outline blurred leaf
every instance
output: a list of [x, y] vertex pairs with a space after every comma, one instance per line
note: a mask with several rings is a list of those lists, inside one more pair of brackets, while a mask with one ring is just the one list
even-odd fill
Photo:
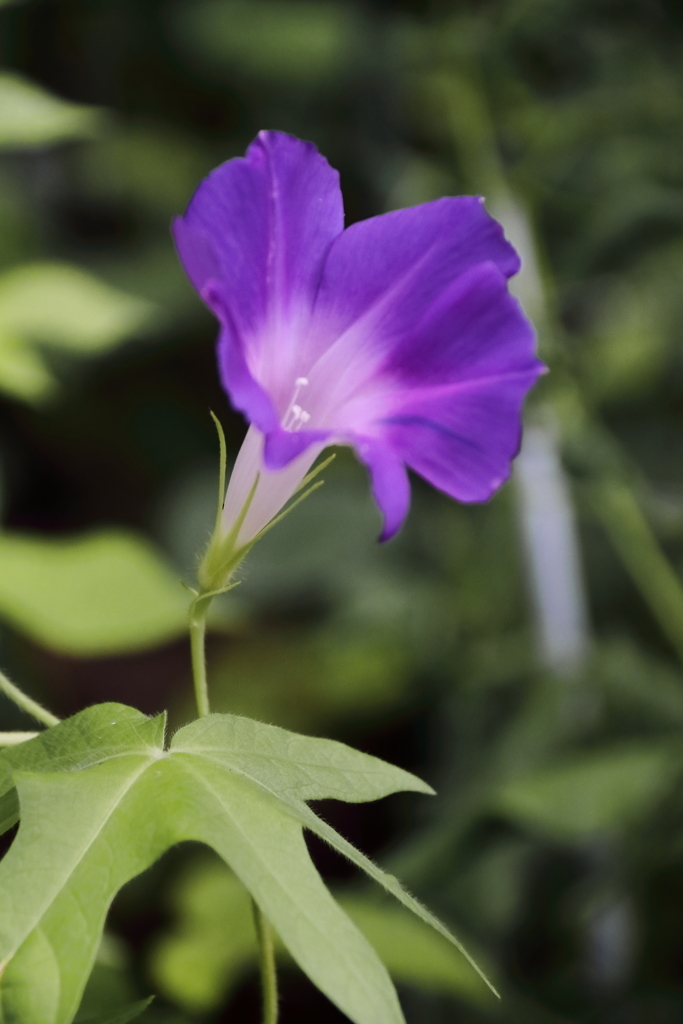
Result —
[[683, 679], [680, 672], [664, 660], [653, 657], [640, 650], [632, 640], [624, 638], [601, 644], [597, 649], [594, 668], [597, 683], [611, 701], [613, 713], [622, 719], [628, 713], [641, 729], [648, 719], [668, 729], [683, 724]]
[[593, 395], [601, 399], [612, 399], [638, 395], [653, 385], [664, 368], [669, 354], [678, 341], [680, 325], [683, 318], [683, 247], [676, 243], [639, 262], [627, 276], [623, 275], [614, 281], [594, 329], [594, 336], [588, 343], [585, 354], [585, 367], [589, 378], [587, 382]]
[[138, 1018], [150, 1005], [154, 998], [153, 996], [143, 1000], [139, 1001], [124, 1008], [114, 1014], [81, 1016], [77, 1016], [75, 1020], [75, 1024], [127, 1024], [131, 1021]]
[[99, 129], [101, 115], [97, 109], [63, 100], [22, 76], [3, 71], [0, 75], [0, 148], [27, 148], [51, 145], [62, 142], [93, 137]]
[[244, 973], [256, 964], [257, 956], [256, 938], [249, 895], [239, 879], [222, 863], [211, 861], [193, 865], [176, 887], [173, 897], [174, 922], [170, 930], [165, 932], [153, 947], [151, 955], [151, 970], [154, 983], [162, 994], [179, 1005], [191, 1011], [208, 1011], [217, 1007], [234, 987]]
[[92, 972], [87, 982], [76, 1020], [101, 1017], [128, 1010], [134, 1004], [139, 993], [132, 981], [128, 961], [128, 950], [121, 939], [106, 931], [102, 936]]
[[152, 122], [141, 125], [119, 126], [117, 131], [108, 133], [88, 148], [84, 156], [84, 172], [87, 177], [88, 192], [100, 197], [127, 201], [162, 219], [165, 227], [171, 216], [184, 210], [202, 178], [212, 170], [213, 164], [212, 154], [193, 137]]
[[0, 390], [15, 397], [30, 401], [42, 400], [53, 393], [57, 387], [57, 381], [37, 349], [29, 342], [21, 338], [0, 333]]
[[395, 981], [416, 986], [427, 991], [447, 994], [476, 1003], [491, 1003], [491, 993], [465, 962], [447, 942], [421, 921], [406, 912], [403, 908], [355, 897], [340, 899], [342, 907], [374, 947]]
[[16, 268], [0, 276], [0, 331], [61, 349], [87, 354], [105, 351], [129, 337], [135, 332], [148, 327], [154, 308], [151, 303], [114, 288], [85, 271], [67, 263], [36, 262]]
[[[200, 860], [186, 872], [174, 894], [175, 923], [171, 931], [162, 936], [153, 950], [151, 962], [155, 982], [166, 996], [190, 1011], [209, 1011], [218, 1007], [247, 970], [256, 969], [257, 949], [248, 894], [235, 875], [219, 862]], [[443, 992], [476, 1002], [490, 1001], [490, 992], [449, 943], [400, 907], [382, 904], [370, 898], [339, 896], [340, 904], [370, 942], [396, 981], [436, 992]], [[279, 947], [278, 956], [286, 952]]]
[[13, 269], [0, 275], [0, 389], [14, 396], [31, 401], [47, 398], [56, 388], [58, 383], [37, 345], [49, 346], [81, 355], [93, 355], [114, 347], [138, 332], [149, 328], [155, 308], [151, 303], [114, 288], [81, 269], [66, 263], [37, 262]]
[[533, 843], [516, 838], [506, 839], [497, 836], [497, 840], [478, 852], [471, 865], [457, 870], [443, 895], [464, 915], [466, 920], [476, 921], [478, 926], [503, 934], [511, 929], [522, 907], [529, 870], [530, 855], [533, 850]]
[[187, 620], [187, 597], [171, 569], [152, 545], [140, 536], [119, 530], [104, 530], [67, 539], [0, 532], [0, 615], [44, 646], [74, 656], [96, 656], [137, 650], [165, 642], [183, 633]]
[[287, 727], [301, 729], [320, 725], [331, 718], [354, 717], [394, 707], [404, 699], [410, 678], [410, 664], [402, 637], [391, 632], [357, 628], [351, 629], [333, 621], [327, 627], [286, 632], [274, 631], [265, 645], [260, 635], [238, 637], [212, 666], [213, 700], [217, 710], [228, 711], [266, 720], [272, 718]]
[[210, 0], [196, 0], [177, 8], [176, 35], [181, 46], [193, 49], [209, 66], [230, 68], [271, 79], [282, 79], [305, 84], [336, 79], [353, 58], [364, 42], [358, 15], [351, 5], [332, 2], [322, 4], [303, 0]]
[[681, 774], [681, 760], [669, 743], [649, 744], [642, 743], [568, 757], [564, 761], [503, 785], [496, 795], [494, 805], [497, 810], [531, 828], [561, 838], [570, 839], [629, 826], [652, 809]]
[[[207, 843], [230, 865], [265, 913], [297, 962], [330, 999], [357, 1024], [398, 1024], [403, 1019], [394, 989], [380, 959], [327, 891], [309, 856], [301, 825], [315, 829], [458, 945], [442, 925], [308, 809], [304, 800], [331, 797], [361, 801], [403, 790], [429, 792], [427, 785], [404, 771], [335, 742], [298, 735], [244, 719], [212, 715], [179, 730], [165, 751], [163, 715], [152, 720], [120, 704], [94, 706], [6, 753], [18, 791], [22, 817], [18, 835], [0, 866], [0, 960], [4, 967], [0, 988], [3, 1020], [70, 1024], [93, 963], [108, 907], [123, 883], [146, 869], [170, 846], [187, 839]], [[35, 881], [19, 903], [15, 895], [27, 874]]]

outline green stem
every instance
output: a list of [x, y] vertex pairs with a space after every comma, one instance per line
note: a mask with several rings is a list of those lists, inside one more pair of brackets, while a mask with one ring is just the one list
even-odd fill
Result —
[[262, 1024], [277, 1024], [278, 1018], [278, 998], [276, 965], [272, 930], [270, 924], [255, 901], [252, 900], [254, 920], [259, 947], [263, 1013]]
[[0, 672], [0, 691], [4, 694], [20, 708], [41, 723], [49, 727], [59, 724], [60, 719], [29, 697], [8, 679], [4, 673]]
[[190, 637], [192, 670], [197, 711], [199, 717], [204, 717], [210, 713], [206, 664], [205, 644], [206, 618], [212, 599], [201, 594], [191, 605], [189, 627]]

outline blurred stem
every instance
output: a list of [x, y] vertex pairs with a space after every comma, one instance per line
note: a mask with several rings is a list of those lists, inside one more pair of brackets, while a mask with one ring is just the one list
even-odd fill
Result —
[[253, 914], [259, 949], [263, 1013], [262, 1024], [277, 1024], [278, 1018], [278, 998], [276, 965], [272, 930], [270, 924], [253, 898], [252, 900]]
[[210, 713], [206, 664], [205, 642], [206, 624], [206, 618], [213, 596], [200, 594], [192, 603], [190, 610], [189, 624], [192, 670], [197, 711], [199, 717], [204, 717]]
[[650, 607], [662, 630], [683, 662], [683, 586], [663, 552], [656, 537], [631, 490], [623, 483], [616, 481], [602, 481], [591, 489], [592, 504], [622, 561]]
[[15, 685], [10, 681], [4, 673], [0, 672], [0, 691], [4, 694], [20, 708], [36, 720], [49, 727], [59, 724], [60, 719], [25, 694]]

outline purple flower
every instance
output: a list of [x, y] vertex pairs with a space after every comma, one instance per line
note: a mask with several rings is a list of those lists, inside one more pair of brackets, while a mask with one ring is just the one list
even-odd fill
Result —
[[401, 526], [410, 504], [407, 466], [449, 495], [464, 502], [485, 501], [507, 478], [520, 441], [522, 400], [544, 367], [535, 357], [533, 329], [507, 290], [507, 279], [519, 270], [519, 258], [478, 197], [448, 198], [372, 218], [343, 229], [343, 208], [338, 176], [314, 146], [278, 132], [261, 132], [244, 157], [227, 161], [205, 179], [173, 230], [181, 260], [196, 289], [221, 323], [218, 352], [221, 379], [233, 403], [252, 423], [228, 487], [224, 516], [226, 530], [234, 524], [260, 472], [259, 483], [236, 541], [246, 544], [288, 501], [321, 450], [329, 444], [351, 444], [370, 471], [374, 495], [384, 517], [383, 540], [392, 536]]

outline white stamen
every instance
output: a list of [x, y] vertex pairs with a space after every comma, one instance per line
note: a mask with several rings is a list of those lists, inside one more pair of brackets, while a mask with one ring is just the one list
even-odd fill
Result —
[[294, 392], [291, 401], [283, 418], [282, 423], [283, 428], [291, 431], [295, 431], [310, 420], [310, 414], [302, 409], [301, 405], [297, 404], [297, 399], [302, 388], [308, 386], [309, 382], [306, 377], [300, 377], [296, 379]]

